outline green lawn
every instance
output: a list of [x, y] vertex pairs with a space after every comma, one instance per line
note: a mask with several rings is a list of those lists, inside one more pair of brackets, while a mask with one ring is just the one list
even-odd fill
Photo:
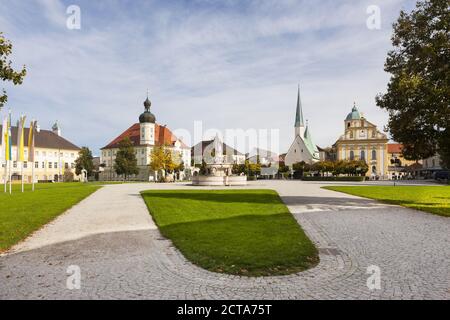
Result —
[[406, 207], [420, 210], [443, 216], [450, 217], [450, 186], [331, 186], [322, 188], [378, 200], [386, 203], [400, 205]]
[[35, 184], [35, 192], [31, 192], [31, 185], [25, 185], [25, 193], [20, 193], [20, 185], [13, 185], [13, 191], [12, 195], [3, 192], [4, 185], [0, 185], [0, 252], [3, 251], [27, 237], [31, 233], [39, 229], [44, 225], [101, 187], [90, 183], [85, 184], [77, 183], [58, 183], [52, 184], [48, 184]]
[[192, 262], [210, 271], [239, 275], [254, 276], [281, 275], [299, 272], [315, 266], [319, 260], [317, 251], [275, 191], [269, 190], [154, 190], [141, 193], [162, 234], [171, 240], [178, 249]]

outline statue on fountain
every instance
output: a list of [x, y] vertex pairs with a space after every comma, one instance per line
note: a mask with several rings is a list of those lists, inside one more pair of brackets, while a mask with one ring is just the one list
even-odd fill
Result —
[[[192, 184], [195, 185], [224, 186], [230, 186], [247, 185], [247, 176], [236, 176], [232, 175], [232, 171], [233, 163], [228, 161], [227, 157], [223, 153], [223, 143], [217, 134], [212, 143], [206, 151], [210, 150], [210, 153], [206, 152], [210, 161], [206, 160], [206, 175], [198, 175], [193, 177]], [[213, 151], [214, 155], [211, 157]]]

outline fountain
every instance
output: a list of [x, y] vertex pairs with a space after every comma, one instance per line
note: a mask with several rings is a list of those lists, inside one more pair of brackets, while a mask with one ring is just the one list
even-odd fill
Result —
[[192, 184], [200, 186], [243, 186], [247, 185], [247, 176], [243, 175], [232, 175], [232, 169], [233, 165], [223, 154], [223, 142], [219, 138], [217, 134], [212, 144], [212, 150], [214, 153], [213, 157], [208, 159], [204, 159], [206, 164], [206, 171], [204, 175], [198, 173], [192, 177]]

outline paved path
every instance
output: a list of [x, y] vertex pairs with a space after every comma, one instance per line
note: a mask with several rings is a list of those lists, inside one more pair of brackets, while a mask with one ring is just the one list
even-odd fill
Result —
[[[317, 267], [299, 274], [279, 277], [249, 278], [224, 275], [208, 272], [189, 263], [167, 240], [162, 238], [148, 213], [138, 191], [153, 188], [188, 188], [182, 185], [131, 184], [106, 186], [89, 197], [0, 258], [0, 299], [21, 298], [66, 299], [123, 299], [262, 299], [266, 298], [285, 299], [450, 299], [450, 219], [436, 216], [321, 189], [318, 183], [269, 181], [252, 183], [251, 188], [272, 188], [278, 191], [306, 232], [319, 248], [321, 262]], [[81, 271], [81, 290], [68, 290], [66, 284], [67, 268], [72, 265], [79, 266]], [[381, 271], [381, 289], [370, 291], [367, 286], [367, 266], [377, 265]]]

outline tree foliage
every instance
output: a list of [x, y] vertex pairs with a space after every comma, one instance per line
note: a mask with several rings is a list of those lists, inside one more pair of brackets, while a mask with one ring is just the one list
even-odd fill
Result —
[[366, 174], [369, 168], [365, 161], [361, 160], [343, 160], [334, 162], [330, 161], [321, 161], [310, 164], [303, 162], [293, 164], [294, 178], [300, 178], [304, 175], [320, 174], [321, 176], [325, 176], [325, 174], [332, 174], [333, 176], [344, 175], [357, 176]]
[[[12, 44], [9, 40], [5, 38], [2, 32], [0, 32], [0, 79], [3, 81], [11, 81], [14, 85], [18, 85], [22, 84], [23, 80], [26, 75], [26, 69], [24, 65], [21, 71], [16, 71], [12, 68], [11, 64], [13, 63], [9, 60], [9, 56], [12, 52]], [[7, 102], [8, 98], [6, 91], [2, 88], [2, 92], [0, 95], [0, 109]]]
[[92, 153], [88, 147], [82, 147], [79, 153], [78, 157], [75, 161], [75, 171], [77, 175], [80, 175], [83, 169], [87, 171], [87, 176], [91, 176], [94, 168], [93, 159]]
[[131, 175], [139, 173], [139, 169], [137, 166], [137, 161], [136, 157], [135, 150], [132, 143], [129, 138], [124, 138], [119, 144], [119, 149], [117, 152], [114, 164], [114, 168], [115, 172], [119, 175], [124, 175], [125, 180]]
[[411, 13], [401, 12], [398, 20], [394, 25], [394, 30], [392, 38], [393, 50], [389, 51], [384, 70], [392, 74], [386, 93], [378, 95], [376, 99], [378, 107], [389, 111], [389, 121], [387, 127], [394, 140], [403, 144], [403, 154], [406, 159], [415, 160], [429, 157], [439, 152], [445, 165], [449, 166], [450, 156], [450, 106], [450, 8], [448, 0], [430, 0], [418, 2], [415, 9]]
[[184, 171], [184, 163], [182, 162], [182, 158], [181, 154], [170, 149], [165, 146], [161, 145], [162, 146], [156, 146], [152, 149], [151, 156], [150, 168], [155, 171], [159, 171], [161, 170], [169, 172], [180, 171]]

